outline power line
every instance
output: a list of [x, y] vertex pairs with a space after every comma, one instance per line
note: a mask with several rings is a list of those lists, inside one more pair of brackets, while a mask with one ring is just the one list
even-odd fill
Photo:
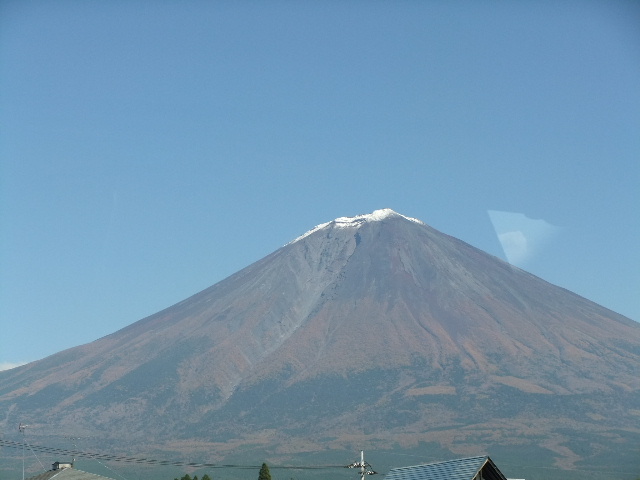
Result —
[[[23, 449], [26, 445], [33, 451], [35, 451], [63, 456], [74, 456], [99, 460], [133, 463], [141, 465], [162, 466], [171, 466], [201, 468], [224, 469], [260, 469], [261, 465], [218, 464], [210, 463], [188, 462], [168, 460], [161, 460], [133, 457], [129, 457], [72, 450], [36, 445], [32, 445], [24, 443], [0, 439], [0, 447], [4, 447], [18, 449]], [[627, 474], [632, 472], [624, 470], [608, 471], [601, 470], [572, 468], [564, 469], [557, 467], [534, 465], [515, 465], [507, 463], [505, 464], [518, 469], [527, 468], [537, 470], [567, 471], [576, 472], [616, 473]], [[344, 465], [289, 466], [288, 466], [269, 465], [269, 469], [300, 470], [315, 470], [334, 469], [338, 468], [343, 469]], [[346, 467], [361, 467], [360, 463], [357, 462]], [[364, 466], [368, 468], [371, 466], [361, 460]]]
[[[161, 466], [174, 466], [200, 468], [224, 468], [247, 469], [260, 469], [260, 465], [217, 464], [211, 463], [187, 462], [168, 460], [162, 460], [134, 457], [130, 457], [106, 454], [87, 452], [35, 445], [28, 445], [32, 450], [44, 453], [48, 453], [63, 456], [67, 456], [87, 458], [98, 460], [112, 461]], [[270, 466], [270, 469], [314, 470], [336, 468], [343, 468], [342, 466], [332, 465], [324, 466]], [[23, 443], [5, 440], [0, 439], [0, 446], [19, 449], [25, 448]]]

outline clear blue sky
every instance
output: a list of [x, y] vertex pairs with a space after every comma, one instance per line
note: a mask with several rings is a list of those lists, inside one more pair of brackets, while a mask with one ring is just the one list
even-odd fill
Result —
[[0, 364], [30, 361], [97, 339], [198, 292], [268, 254], [319, 223], [388, 207], [432, 226], [629, 317], [640, 321], [640, 5], [633, 1], [494, 2], [396, 1], [54, 1], [2, 0], [0, 8]]

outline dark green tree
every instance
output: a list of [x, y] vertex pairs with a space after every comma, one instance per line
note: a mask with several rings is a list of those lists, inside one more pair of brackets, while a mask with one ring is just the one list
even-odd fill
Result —
[[[197, 475], [192, 478], [191, 478], [189, 474], [185, 474], [184, 476], [179, 479], [177, 477], [173, 480], [198, 480], [198, 476]], [[207, 474], [205, 474], [202, 478], [202, 480], [212, 480], [210, 476]]]
[[271, 477], [269, 469], [266, 463], [263, 463], [259, 472], [259, 475], [258, 480], [271, 480]]

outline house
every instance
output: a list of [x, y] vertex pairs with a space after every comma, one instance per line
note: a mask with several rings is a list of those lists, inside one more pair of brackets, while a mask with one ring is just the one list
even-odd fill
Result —
[[57, 462], [52, 464], [52, 469], [48, 471], [29, 478], [28, 480], [51, 480], [55, 478], [55, 480], [113, 480], [113, 479], [99, 475], [86, 472], [73, 468], [73, 463]]
[[488, 456], [480, 456], [447, 461], [392, 469], [386, 474], [385, 480], [507, 480], [498, 468]]

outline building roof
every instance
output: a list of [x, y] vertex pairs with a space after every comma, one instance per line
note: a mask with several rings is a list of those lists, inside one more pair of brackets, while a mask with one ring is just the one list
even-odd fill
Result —
[[60, 480], [113, 480], [113, 479], [99, 475], [86, 472], [73, 468], [66, 468], [58, 470], [51, 470], [29, 478], [28, 480], [53, 480], [51, 479]]
[[391, 469], [385, 476], [385, 480], [493, 480], [506, 480], [506, 478], [488, 456], [480, 456], [427, 464]]

